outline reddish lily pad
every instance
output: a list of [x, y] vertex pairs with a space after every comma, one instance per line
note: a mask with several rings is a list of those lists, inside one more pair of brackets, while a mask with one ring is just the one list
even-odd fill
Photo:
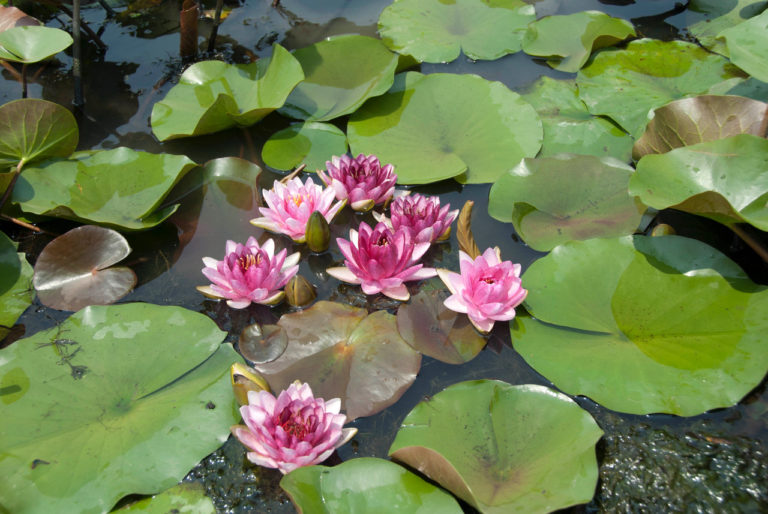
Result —
[[286, 388], [296, 379], [309, 383], [317, 397], [340, 398], [348, 420], [373, 414], [393, 404], [413, 382], [420, 367], [421, 355], [410, 347], [399, 335], [394, 316], [382, 310], [369, 315], [362, 309], [334, 302], [322, 301], [303, 311], [284, 315], [277, 324], [285, 330], [288, 337], [288, 345], [284, 353], [273, 362], [253, 366], [269, 383], [271, 390], [278, 391]]
[[476, 331], [466, 315], [454, 312], [446, 307], [443, 302], [449, 293], [445, 290], [423, 291], [411, 298], [410, 302], [401, 306], [397, 314], [397, 327], [404, 340], [417, 351], [441, 361], [451, 364], [462, 364], [471, 360], [485, 347], [487, 340]]
[[86, 225], [72, 230], [56, 238], [43, 249], [35, 265], [33, 283], [41, 302], [48, 307], [63, 310], [76, 311], [88, 305], [105, 305], [113, 303], [127, 294], [136, 284], [136, 275], [129, 267], [109, 267], [130, 255], [131, 249], [123, 236], [114, 230], [101, 227]]

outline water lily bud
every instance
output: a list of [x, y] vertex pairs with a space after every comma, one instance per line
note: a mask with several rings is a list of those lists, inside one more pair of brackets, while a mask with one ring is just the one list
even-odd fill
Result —
[[318, 211], [314, 211], [308, 219], [305, 232], [307, 245], [311, 251], [319, 253], [328, 250], [330, 239], [330, 228], [324, 216]]
[[312, 302], [316, 297], [315, 288], [303, 277], [299, 275], [295, 275], [288, 283], [285, 288], [286, 298], [287, 302], [292, 306], [297, 307], [302, 307]]
[[662, 223], [655, 226], [652, 230], [651, 235], [654, 236], [675, 235], [676, 233], [675, 229], [670, 225]]
[[269, 385], [264, 378], [253, 369], [241, 363], [234, 363], [230, 369], [230, 374], [233, 391], [237, 400], [240, 405], [248, 405], [248, 400], [247, 395], [248, 391], [270, 391]]

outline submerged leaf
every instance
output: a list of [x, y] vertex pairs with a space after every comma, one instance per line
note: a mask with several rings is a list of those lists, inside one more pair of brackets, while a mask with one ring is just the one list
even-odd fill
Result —
[[281, 356], [287, 347], [288, 341], [285, 332], [281, 327], [274, 325], [264, 325], [263, 327], [256, 324], [252, 324], [243, 329], [240, 335], [238, 343], [238, 350], [250, 363], [261, 364], [273, 361]]
[[141, 512], [147, 514], [169, 514], [187, 512], [193, 512], [197, 514], [216, 514], [216, 510], [211, 499], [205, 495], [205, 488], [201, 482], [184, 482], [154, 496], [140, 500], [115, 512]]

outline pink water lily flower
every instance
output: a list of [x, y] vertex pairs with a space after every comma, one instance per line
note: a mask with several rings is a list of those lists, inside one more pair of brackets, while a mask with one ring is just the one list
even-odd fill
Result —
[[326, 162], [327, 173], [323, 171], [318, 171], [318, 175], [325, 184], [333, 188], [339, 200], [346, 199], [355, 211], [367, 211], [377, 204], [382, 204], [392, 197], [397, 179], [393, 165], [389, 164], [382, 167], [377, 157], [373, 155], [367, 156], [361, 153], [355, 159], [345, 155], [338, 157], [334, 156], [331, 161]]
[[450, 211], [450, 203], [441, 208], [439, 197], [433, 196], [429, 197], [418, 194], [404, 196], [397, 196], [390, 205], [391, 219], [391, 225], [396, 230], [402, 227], [408, 228], [413, 236], [415, 242], [434, 242], [448, 236], [451, 223], [458, 217], [458, 210]]
[[345, 267], [333, 267], [326, 270], [328, 274], [340, 280], [354, 284], [360, 284], [364, 293], [371, 295], [380, 292], [387, 296], [400, 301], [407, 301], [410, 296], [404, 282], [429, 278], [435, 276], [437, 272], [434, 268], [426, 268], [417, 262], [431, 246], [429, 242], [414, 243], [410, 231], [404, 228], [394, 231], [383, 223], [379, 223], [373, 228], [361, 221], [358, 232], [351, 228], [349, 241], [338, 237], [336, 242], [345, 258]]
[[247, 457], [252, 463], [271, 468], [276, 468], [285, 474], [299, 467], [317, 464], [327, 459], [335, 449], [347, 442], [357, 432], [356, 428], [342, 428], [347, 416], [339, 413], [341, 402], [338, 398], [327, 401], [313, 396], [310, 386], [296, 381], [276, 397], [265, 391], [248, 391], [248, 405], [243, 405], [240, 409], [245, 425], [231, 426], [231, 432], [248, 450]]
[[276, 180], [272, 189], [262, 192], [267, 207], [258, 208], [263, 217], [252, 219], [251, 224], [270, 231], [287, 235], [297, 242], [302, 243], [306, 240], [305, 231], [309, 217], [315, 211], [320, 212], [329, 224], [344, 205], [344, 201], [333, 203], [335, 198], [335, 190], [329, 187], [322, 187], [309, 178], [304, 183], [297, 177], [284, 184]]
[[275, 256], [275, 242], [269, 238], [261, 247], [254, 237], [249, 237], [245, 245], [227, 240], [225, 257], [221, 262], [209, 257], [202, 257], [206, 267], [201, 272], [213, 283], [209, 286], [198, 286], [198, 290], [209, 296], [226, 299], [229, 306], [237, 309], [244, 308], [253, 303], [272, 305], [279, 303], [284, 296], [283, 287], [298, 272], [298, 263], [300, 256], [298, 252], [286, 257], [287, 250], [283, 249]]
[[526, 298], [527, 290], [521, 287], [520, 272], [522, 267], [509, 261], [500, 261], [500, 250], [490, 248], [473, 260], [466, 252], [460, 251], [460, 274], [444, 269], [437, 269], [438, 274], [452, 294], [444, 302], [445, 306], [454, 311], [467, 314], [470, 320], [477, 329], [484, 333], [490, 332], [495, 321], [504, 321], [513, 319], [515, 315], [515, 308]]

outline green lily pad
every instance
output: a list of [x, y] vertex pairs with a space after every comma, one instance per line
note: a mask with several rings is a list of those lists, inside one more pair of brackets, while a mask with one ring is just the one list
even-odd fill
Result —
[[389, 451], [390, 456], [420, 471], [483, 513], [546, 512], [589, 501], [593, 497], [598, 475], [595, 446], [603, 432], [589, 414], [568, 397], [543, 386], [535, 385], [512, 385], [492, 379], [457, 383], [416, 406], [405, 418]]
[[652, 154], [644, 156], [637, 164], [637, 170], [630, 181], [630, 193], [638, 196], [645, 204], [658, 209], [670, 207], [709, 217], [723, 223], [747, 222], [762, 230], [768, 230], [768, 146], [768, 140], [748, 134], [744, 134], [675, 149], [663, 154]]
[[759, 384], [768, 370], [768, 356], [763, 337], [768, 326], [768, 291], [751, 283], [734, 263], [706, 244], [677, 236], [633, 237], [566, 243], [534, 263], [522, 278], [529, 291], [525, 306], [536, 319], [518, 317], [511, 328], [515, 348], [531, 366], [568, 394], [585, 395], [609, 409], [636, 414], [663, 412], [691, 417], [711, 409], [732, 406]]
[[280, 485], [288, 494], [299, 512], [322, 514], [352, 514], [370, 512], [425, 513], [458, 514], [463, 512], [456, 500], [449, 494], [395, 463], [381, 459], [366, 457], [352, 459], [334, 467], [316, 465], [298, 468], [281, 479]]
[[0, 59], [16, 62], [27, 63], [35, 63], [46, 59], [64, 50], [73, 44], [73, 39], [66, 31], [54, 28], [32, 25], [19, 26], [0, 32]]
[[399, 335], [394, 316], [382, 310], [367, 315], [366, 310], [334, 302], [320, 301], [308, 309], [282, 316], [278, 323], [287, 333], [288, 345], [280, 357], [273, 361], [253, 366], [268, 382], [273, 391], [283, 390], [296, 380], [309, 383], [316, 397], [328, 399], [340, 398], [348, 421], [379, 412], [395, 402], [414, 381], [421, 364], [421, 355], [410, 347]]
[[369, 98], [385, 93], [392, 84], [398, 61], [397, 55], [389, 51], [380, 40], [365, 36], [355, 35], [344, 35], [333, 37], [295, 51], [293, 55], [301, 65], [305, 78], [290, 94], [279, 112], [285, 116], [310, 121], [327, 121], [354, 112]]
[[613, 158], [570, 154], [561, 154], [556, 156], [533, 159], [525, 159], [492, 186], [489, 197], [488, 210], [491, 216], [501, 221], [512, 222], [518, 235], [531, 247], [540, 251], [548, 251], [560, 244], [570, 240], [582, 240], [597, 237], [611, 237], [635, 233], [646, 208], [638, 199], [628, 194], [627, 189], [633, 168]]
[[633, 159], [638, 160], [646, 154], [664, 153], [675, 148], [724, 138], [740, 134], [750, 134], [762, 137], [766, 130], [765, 121], [768, 117], [768, 104], [748, 98], [737, 96], [704, 95], [677, 100], [655, 110], [653, 118], [649, 123], [643, 135], [633, 146]]
[[761, 14], [730, 28], [724, 30], [718, 34], [718, 38], [725, 39], [729, 57], [734, 64], [754, 77], [764, 82], [768, 82], [768, 10]]
[[592, 114], [609, 116], [637, 139], [645, 129], [650, 111], [679, 98], [716, 91], [716, 87], [724, 88], [744, 79], [741, 72], [721, 56], [710, 53], [695, 44], [678, 41], [667, 42], [647, 39], [630, 42], [624, 50], [604, 50], [596, 54], [590, 64], [580, 70], [577, 77], [580, 98], [585, 102]]
[[208, 317], [177, 307], [142, 304], [127, 304], [112, 306], [94, 306], [81, 310], [57, 327], [35, 334], [0, 351], [0, 399], [5, 417], [0, 429], [0, 471], [4, 478], [0, 483], [0, 508], [16, 513], [37, 512], [107, 512], [124, 494], [154, 494], [176, 484], [200, 460], [223, 443], [238, 417], [229, 379], [230, 364], [242, 361], [230, 345], [220, 344], [225, 335]]
[[722, 55], [728, 56], [727, 48], [722, 40], [717, 37], [720, 32], [730, 27], [735, 26], [760, 13], [768, 4], [767, 0], [691, 0], [686, 12], [699, 13], [704, 16], [699, 20], [689, 25], [687, 29], [705, 48]]
[[32, 278], [33, 272], [23, 253], [18, 253], [15, 245], [4, 233], [0, 232], [0, 341], [4, 338], [16, 321], [31, 303], [34, 297], [34, 290], [32, 286]]
[[151, 117], [152, 131], [159, 140], [163, 141], [182, 137], [203, 135], [238, 126], [243, 127], [255, 124], [267, 115], [283, 105], [290, 92], [304, 77], [300, 64], [287, 50], [276, 44], [270, 59], [260, 59], [254, 63], [245, 65], [233, 65], [220, 61], [203, 61], [190, 66], [182, 75], [178, 84], [171, 89], [164, 99], [154, 105]]
[[587, 61], [594, 50], [615, 44], [631, 36], [636, 35], [633, 25], [628, 21], [610, 16], [600, 11], [585, 11], [568, 15], [548, 16], [529, 24], [522, 43], [523, 51], [529, 55], [547, 57], [547, 64], [553, 68], [565, 72], [577, 72]]
[[266, 141], [262, 150], [262, 158], [267, 165], [279, 170], [288, 170], [304, 163], [307, 170], [325, 169], [325, 163], [330, 160], [332, 156], [345, 154], [347, 150], [346, 135], [337, 127], [328, 123], [312, 122], [294, 123], [289, 127], [274, 134]]
[[0, 294], [7, 292], [15, 283], [19, 277], [21, 269], [21, 263], [17, 255], [17, 248], [13, 241], [4, 233], [0, 231]]
[[33, 167], [26, 168], [16, 184], [11, 200], [19, 205], [24, 212], [64, 218], [134, 230], [146, 229], [159, 224], [175, 211], [175, 205], [156, 211], [166, 194], [195, 163], [185, 156], [142, 152], [120, 147], [112, 150], [76, 152], [68, 160], [50, 160]]
[[544, 76], [539, 79], [522, 95], [523, 99], [532, 105], [540, 117], [543, 125], [543, 143], [539, 156], [549, 156], [561, 153], [575, 153], [600, 156], [611, 156], [623, 161], [629, 161], [633, 141], [631, 137], [607, 119], [590, 114], [586, 106], [579, 98], [574, 80], [558, 80]]
[[519, 51], [526, 26], [535, 19], [534, 7], [521, 0], [455, 0], [451, 1], [437, 0], [396, 0], [382, 11], [378, 23], [379, 32], [385, 44], [394, 51], [412, 56], [418, 60], [434, 63], [453, 61], [463, 52], [468, 58], [491, 60]]
[[0, 106], [0, 168], [14, 166], [21, 162], [26, 163], [48, 158], [61, 157], [66, 158], [74, 152], [78, 143], [79, 135], [78, 126], [71, 112], [62, 106], [52, 102], [36, 99], [22, 99], [10, 102]]
[[499, 82], [492, 82], [474, 75], [436, 74], [424, 75], [414, 72], [397, 75], [396, 82], [387, 94], [371, 100], [351, 116], [348, 126], [348, 140], [353, 154], [376, 154], [382, 162], [393, 163], [400, 184], [423, 184], [454, 177], [462, 183], [491, 183], [523, 158], [535, 156], [541, 147], [542, 137], [541, 121], [533, 108], [518, 95]]
[[216, 514], [216, 509], [211, 499], [205, 495], [204, 486], [198, 482], [186, 482], [177, 485], [157, 495], [143, 499], [121, 509], [116, 512], [143, 512], [151, 514], [179, 514], [187, 512], [198, 514]]

